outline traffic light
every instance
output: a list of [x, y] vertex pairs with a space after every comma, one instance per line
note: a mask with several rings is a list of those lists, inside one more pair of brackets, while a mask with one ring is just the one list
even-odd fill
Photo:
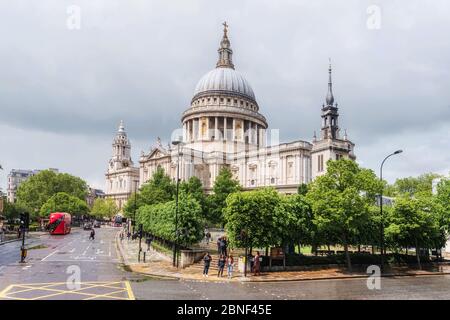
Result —
[[29, 222], [30, 218], [29, 217], [29, 213], [20, 213], [20, 227], [23, 229], [28, 229], [29, 227]]

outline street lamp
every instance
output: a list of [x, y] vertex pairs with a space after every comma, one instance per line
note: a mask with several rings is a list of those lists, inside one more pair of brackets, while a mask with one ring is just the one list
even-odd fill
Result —
[[179, 267], [178, 266], [177, 252], [178, 248], [178, 240], [179, 236], [178, 231], [178, 210], [179, 204], [178, 206], [179, 194], [179, 177], [180, 155], [180, 147], [182, 143], [182, 138], [178, 136], [178, 139], [173, 141], [172, 142], [173, 145], [177, 146], [177, 164], [176, 185], [176, 205], [175, 226], [175, 241], [173, 251], [173, 266]]
[[[380, 200], [380, 206], [381, 230], [381, 269], [383, 272], [384, 268], [384, 250], [385, 252], [384, 245], [384, 228], [383, 207], [383, 198], [382, 200], [383, 194], [383, 190], [384, 186], [382, 185], [381, 189]], [[383, 179], [382, 172], [385, 161], [391, 156], [399, 154], [403, 152], [403, 150], [398, 150], [393, 153], [385, 157], [385, 158], [382, 162], [380, 168], [380, 180], [382, 183]]]
[[136, 217], [137, 201], [138, 183], [139, 183], [138, 180], [135, 180], [134, 204], [134, 209], [132, 225], [132, 233], [134, 236], [135, 231]]

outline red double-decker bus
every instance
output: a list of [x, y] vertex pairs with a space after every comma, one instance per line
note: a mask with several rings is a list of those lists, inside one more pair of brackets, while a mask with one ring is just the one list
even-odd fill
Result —
[[55, 212], [57, 213], [52, 213], [50, 214], [49, 223], [47, 227], [51, 235], [64, 235], [70, 233], [71, 229], [71, 216], [69, 213]]

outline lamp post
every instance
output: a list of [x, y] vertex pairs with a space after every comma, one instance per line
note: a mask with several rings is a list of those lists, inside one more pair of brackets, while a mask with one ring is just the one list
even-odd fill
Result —
[[132, 233], [134, 236], [135, 230], [136, 218], [137, 200], [138, 184], [138, 180], [135, 180], [134, 204], [134, 209], [132, 225]]
[[181, 140], [180, 137], [178, 139], [173, 141], [172, 144], [176, 146], [177, 146], [177, 164], [176, 185], [176, 204], [175, 225], [175, 241], [173, 251], [173, 266], [179, 267], [178, 266], [178, 260], [177, 256], [178, 244], [179, 233], [178, 232], [178, 210], [179, 204], [178, 206], [179, 194], [179, 177], [180, 155], [180, 146], [182, 142], [182, 138]]
[[[384, 227], [383, 206], [383, 184], [382, 186], [380, 196], [380, 210], [381, 226], [380, 230], [381, 234], [381, 271], [384, 271], [384, 250], [385, 252], [384, 243]], [[382, 162], [380, 168], [380, 181], [382, 182], [383, 178], [382, 174], [383, 166], [386, 160], [391, 156], [399, 154], [403, 152], [402, 150], [398, 150], [393, 153], [386, 156], [384, 160]]]

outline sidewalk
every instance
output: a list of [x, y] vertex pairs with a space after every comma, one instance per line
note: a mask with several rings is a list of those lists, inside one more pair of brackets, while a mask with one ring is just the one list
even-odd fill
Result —
[[[117, 238], [119, 250], [123, 258], [125, 264], [134, 272], [150, 276], [189, 280], [221, 282], [267, 282], [290, 281], [323, 280], [338, 279], [367, 278], [369, 275], [363, 270], [354, 271], [353, 273], [348, 273], [345, 268], [332, 268], [310, 267], [300, 271], [262, 272], [260, 276], [255, 276], [249, 271], [246, 278], [237, 270], [237, 265], [232, 279], [228, 279], [226, 275], [226, 269], [224, 272], [224, 277], [217, 277], [216, 274], [210, 273], [208, 278], [204, 278], [200, 269], [194, 268], [178, 269], [172, 266], [171, 258], [153, 250], [147, 251], [146, 263], [137, 261], [138, 253], [138, 240], [133, 241], [124, 239], [122, 242]], [[382, 275], [385, 277], [421, 276], [450, 274], [450, 265], [443, 264], [428, 270], [415, 270], [404, 267], [393, 267], [386, 273]], [[143, 250], [147, 249], [147, 245], [142, 245]]]

